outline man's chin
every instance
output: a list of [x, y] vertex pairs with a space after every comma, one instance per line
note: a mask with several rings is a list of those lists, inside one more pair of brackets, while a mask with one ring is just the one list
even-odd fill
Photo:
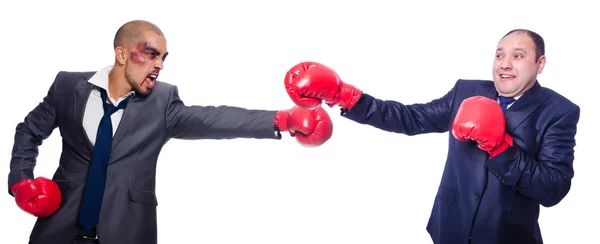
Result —
[[147, 95], [151, 93], [152, 89], [145, 87], [135, 87], [134, 89], [135, 93], [139, 94], [140, 95]]
[[501, 89], [497, 89], [498, 92], [500, 96], [509, 97], [513, 97], [517, 95], [518, 95], [519, 91], [518, 89], [510, 88], [503, 88], [505, 89], [499, 88]]

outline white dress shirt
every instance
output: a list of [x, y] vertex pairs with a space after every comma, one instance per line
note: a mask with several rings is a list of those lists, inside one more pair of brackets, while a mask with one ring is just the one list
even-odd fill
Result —
[[[127, 97], [133, 94], [133, 91], [124, 95], [116, 101], [108, 95], [110, 94], [108, 87], [108, 75], [113, 66], [111, 65], [100, 70], [90, 78], [88, 82], [95, 86], [92, 90], [86, 104], [83, 120], [83, 126], [89, 139], [93, 145], [95, 144], [96, 136], [99, 124], [101, 119], [104, 115], [104, 110], [100, 93], [100, 88], [107, 90], [107, 97], [112, 104], [116, 106]], [[120, 109], [111, 115], [112, 127], [114, 136], [123, 115], [124, 109]]]

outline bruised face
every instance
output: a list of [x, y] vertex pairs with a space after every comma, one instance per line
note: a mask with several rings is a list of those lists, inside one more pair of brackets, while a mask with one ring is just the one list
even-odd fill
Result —
[[134, 91], [143, 94], [148, 94], [155, 85], [160, 72], [163, 68], [163, 64], [168, 54], [166, 43], [166, 39], [155, 32], [147, 31], [148, 32], [143, 32], [140, 38], [130, 45], [130, 49], [126, 50], [124, 54], [126, 58], [125, 69], [125, 76]]
[[538, 74], [541, 74], [546, 61], [545, 56], [542, 56], [536, 59], [535, 44], [528, 34], [520, 32], [514, 32], [502, 39], [498, 44], [493, 65], [493, 80], [499, 95], [507, 97], [513, 97], [521, 95], [535, 84]]

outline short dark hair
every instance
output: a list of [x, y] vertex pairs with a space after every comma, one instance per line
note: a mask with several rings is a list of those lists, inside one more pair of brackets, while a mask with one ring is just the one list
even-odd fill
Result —
[[535, 46], [536, 58], [536, 63], [542, 55], [545, 55], [545, 46], [544, 39], [537, 33], [533, 31], [526, 29], [513, 29], [503, 36], [503, 38], [513, 33], [518, 32], [527, 34], [532, 40]]
[[164, 36], [163, 32], [162, 32], [158, 26], [150, 22], [143, 20], [134, 20], [126, 23], [121, 26], [117, 31], [114, 38], [113, 44], [113, 48], [130, 42], [138, 38], [143, 31], [153, 31], [160, 35], [160, 36]]

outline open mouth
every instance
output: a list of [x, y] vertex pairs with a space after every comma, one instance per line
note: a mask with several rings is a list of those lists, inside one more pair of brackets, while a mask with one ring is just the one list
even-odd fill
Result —
[[151, 74], [147, 76], [142, 83], [143, 84], [145, 83], [148, 88], [152, 89], [154, 87], [156, 79], [157, 79], [158, 75], [159, 74]]
[[499, 76], [501, 80], [512, 80], [516, 78], [516, 76], [503, 74], [500, 74]]

